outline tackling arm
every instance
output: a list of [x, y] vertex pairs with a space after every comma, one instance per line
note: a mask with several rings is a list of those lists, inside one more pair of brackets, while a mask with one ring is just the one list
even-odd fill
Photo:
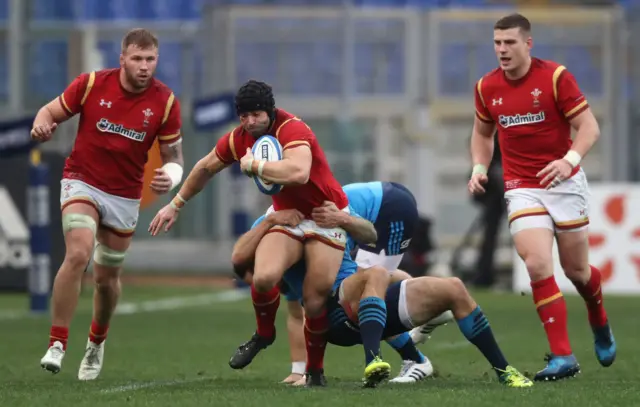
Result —
[[253, 161], [252, 166], [252, 172], [259, 175], [262, 178], [270, 182], [282, 185], [302, 185], [307, 183], [309, 179], [312, 161], [312, 156], [310, 148], [307, 144], [284, 150], [283, 160], [273, 162], [261, 161]]
[[263, 218], [265, 219], [240, 237], [234, 245], [231, 260], [233, 265], [236, 270], [241, 269], [245, 270], [252, 265], [259, 242], [275, 224], [270, 216]]
[[377, 241], [377, 233], [373, 224], [369, 221], [361, 217], [349, 215], [345, 212], [340, 211], [341, 215], [341, 219], [338, 225], [353, 237], [357, 241], [365, 244], [374, 243]]
[[54, 123], [61, 123], [69, 119], [71, 116], [68, 115], [63, 108], [60, 99], [56, 98], [41, 108], [38, 112], [34, 120], [34, 126], [45, 125], [45, 124], [50, 125]]

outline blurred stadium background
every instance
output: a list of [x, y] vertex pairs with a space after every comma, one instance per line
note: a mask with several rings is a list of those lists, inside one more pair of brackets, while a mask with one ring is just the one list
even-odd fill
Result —
[[[0, 0], [0, 185], [0, 288], [25, 289], [30, 265], [37, 264], [30, 252], [25, 225], [34, 215], [38, 193], [27, 194], [30, 145], [24, 145], [32, 117], [41, 105], [60, 94], [68, 83], [81, 72], [117, 66], [122, 35], [130, 28], [141, 26], [155, 30], [161, 41], [158, 77], [172, 87], [182, 102], [186, 171], [208, 150], [230, 125], [227, 98], [244, 80], [257, 77], [274, 85], [278, 105], [304, 118], [314, 129], [340, 182], [391, 180], [406, 183], [417, 195], [426, 227], [421, 232], [423, 254], [428, 257], [426, 272], [439, 273], [453, 260], [461, 264], [460, 270], [473, 269], [482, 230], [467, 232], [479, 215], [479, 206], [468, 197], [465, 186], [469, 175], [468, 142], [473, 117], [472, 88], [478, 77], [496, 66], [491, 37], [494, 20], [515, 9], [523, 10], [534, 25], [534, 56], [557, 60], [571, 69], [592, 105], [604, 131], [600, 142], [584, 162], [593, 192], [593, 261], [611, 266], [608, 283], [615, 290], [640, 293], [640, 275], [634, 266], [640, 216], [630, 208], [638, 206], [640, 171], [637, 158], [640, 153], [640, 66], [638, 42], [629, 39], [640, 37], [640, 1], [359, 0]], [[187, 207], [176, 227], [168, 235], [151, 239], [145, 229], [155, 213], [167, 200], [146, 195], [137, 233], [125, 265], [128, 275], [230, 275], [230, 252], [233, 241], [269, 203], [247, 179], [226, 170]], [[64, 124], [53, 141], [41, 146], [43, 161], [49, 168], [49, 208], [39, 217], [50, 221], [51, 258], [38, 266], [56, 273], [63, 251], [58, 212], [59, 183], [62, 161], [72, 147], [76, 123]], [[506, 284], [519, 289], [519, 265], [514, 262], [505, 220], [501, 220], [496, 263], [507, 271]], [[472, 237], [465, 250], [457, 251], [466, 236]], [[25, 221], [12, 220], [12, 205]], [[31, 285], [47, 286], [46, 281], [33, 278]]]

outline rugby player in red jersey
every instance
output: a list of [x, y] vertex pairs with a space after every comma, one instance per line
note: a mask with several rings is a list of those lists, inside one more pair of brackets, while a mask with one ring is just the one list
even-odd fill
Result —
[[[240, 119], [240, 125], [220, 139], [213, 150], [196, 164], [173, 201], [159, 211], [149, 228], [152, 235], [168, 230], [176, 220], [180, 209], [203, 188], [209, 179], [235, 161], [239, 161], [243, 172], [248, 175], [257, 174], [268, 181], [285, 186], [282, 191], [272, 197], [274, 210], [297, 209], [306, 218], [296, 226], [273, 226], [261, 240], [257, 249], [251, 293], [257, 320], [257, 330], [251, 339], [239, 347], [229, 363], [232, 368], [240, 369], [248, 365], [261, 350], [272, 344], [275, 338], [275, 319], [280, 299], [279, 284], [285, 271], [304, 256], [308, 269], [304, 284], [303, 300], [306, 313], [305, 330], [307, 357], [307, 386], [324, 386], [326, 382], [323, 369], [323, 362], [326, 343], [325, 334], [328, 328], [326, 312], [326, 300], [340, 267], [347, 237], [343, 228], [320, 228], [311, 218], [312, 209], [326, 205], [334, 205], [341, 210], [348, 211], [348, 200], [340, 185], [334, 177], [323, 152], [313, 132], [304, 122], [288, 112], [276, 108], [272, 88], [264, 82], [250, 80], [239, 88], [235, 100], [237, 113]], [[254, 160], [251, 149], [257, 138], [266, 134], [274, 135], [283, 147], [283, 159], [275, 162]]]
[[[616, 357], [616, 345], [604, 307], [600, 271], [589, 264], [588, 252], [589, 194], [586, 176], [579, 164], [600, 136], [599, 126], [573, 75], [562, 64], [530, 57], [532, 43], [530, 22], [521, 14], [512, 14], [501, 19], [494, 25], [494, 48], [501, 67], [487, 74], [477, 82], [475, 93], [476, 110], [471, 145], [474, 168], [468, 187], [472, 194], [484, 193], [483, 185], [487, 180], [487, 169], [493, 153], [493, 137], [497, 127], [504, 171], [505, 198], [507, 202], [510, 229], [517, 252], [524, 262], [530, 276], [534, 302], [552, 351], [546, 358], [547, 366], [536, 374], [535, 380], [555, 380], [576, 375], [580, 368], [571, 348], [568, 336], [566, 303], [554, 278], [552, 248], [555, 236], [563, 270], [585, 301], [595, 341], [595, 353], [601, 366], [610, 366]], [[576, 130], [575, 142], [571, 140], [571, 128]]]
[[42, 368], [55, 373], [60, 371], [67, 344], [68, 332], [77, 304], [83, 274], [93, 253], [94, 297], [93, 317], [85, 353], [78, 374], [79, 380], [92, 380], [98, 377], [103, 365], [104, 348], [110, 321], [120, 294], [120, 272], [137, 223], [143, 184], [144, 168], [149, 150], [157, 138], [164, 166], [156, 171], [151, 187], [155, 193], [164, 194], [180, 183], [183, 170], [180, 105], [170, 88], [153, 78], [158, 58], [158, 39], [146, 29], [134, 29], [123, 37], [119, 68], [80, 74], [60, 96], [40, 109], [35, 119], [31, 134], [34, 139], [44, 142], [50, 139], [58, 124], [78, 114], [80, 118], [73, 150], [66, 161], [61, 182], [61, 204], [63, 229], [66, 248], [65, 258], [55, 278], [52, 297], [52, 324], [48, 349], [41, 361]]

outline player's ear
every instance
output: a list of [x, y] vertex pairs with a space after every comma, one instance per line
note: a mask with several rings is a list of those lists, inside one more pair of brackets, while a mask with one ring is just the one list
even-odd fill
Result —
[[533, 46], [533, 40], [531, 36], [528, 36], [526, 40], [526, 42], [528, 50], [531, 50]]
[[121, 53], [119, 58], [119, 62], [121, 67], [124, 67], [125, 57], [124, 59], [124, 55], [125, 54]]

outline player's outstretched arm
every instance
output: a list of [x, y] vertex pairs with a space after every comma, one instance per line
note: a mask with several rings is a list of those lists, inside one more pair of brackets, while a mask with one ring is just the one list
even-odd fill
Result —
[[293, 148], [286, 149], [283, 154], [283, 159], [279, 161], [269, 162], [262, 160], [254, 160], [251, 149], [247, 149], [247, 153], [241, 160], [241, 164], [242, 170], [246, 173], [255, 174], [270, 182], [282, 185], [302, 185], [307, 183], [309, 179], [312, 161], [312, 156], [310, 148], [307, 143]]
[[214, 149], [206, 156], [197, 162], [187, 177], [173, 202], [180, 208], [189, 200], [198, 194], [206, 185], [211, 178], [225, 168], [228, 165], [221, 161]]

